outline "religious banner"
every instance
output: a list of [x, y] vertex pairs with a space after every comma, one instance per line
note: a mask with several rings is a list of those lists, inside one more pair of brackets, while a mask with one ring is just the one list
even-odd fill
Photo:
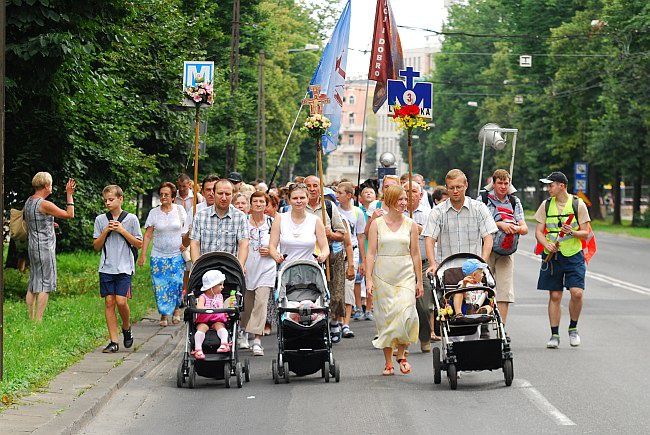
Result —
[[377, 0], [374, 31], [368, 79], [377, 82], [375, 89], [373, 100], [373, 112], [376, 113], [387, 99], [387, 81], [390, 79], [398, 79], [398, 73], [403, 67], [403, 55], [401, 43], [391, 7], [388, 0]]
[[405, 77], [405, 82], [401, 80], [388, 80], [388, 100], [389, 108], [388, 115], [393, 117], [396, 105], [401, 106], [414, 106], [419, 108], [419, 115], [425, 119], [432, 119], [432, 98], [433, 88], [431, 83], [425, 82], [417, 82], [416, 84], [414, 79], [420, 76], [420, 72], [414, 71], [412, 67], [408, 67], [404, 70], [399, 72], [400, 77]]
[[350, 25], [350, 1], [348, 1], [336, 25], [330, 40], [324, 50], [318, 66], [309, 85], [319, 85], [322, 93], [331, 100], [323, 106], [321, 114], [325, 115], [331, 123], [328, 133], [322, 137], [322, 146], [325, 153], [333, 151], [338, 147], [338, 133], [340, 129], [345, 82]]

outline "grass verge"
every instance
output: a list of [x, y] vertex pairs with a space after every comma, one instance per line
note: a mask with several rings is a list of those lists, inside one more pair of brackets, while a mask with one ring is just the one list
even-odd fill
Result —
[[[99, 295], [99, 279], [97, 269], [99, 262], [99, 253], [89, 252], [57, 254], [58, 276], [58, 291], [51, 294], [42, 324], [29, 321], [24, 300], [29, 273], [22, 274], [13, 269], [5, 269], [4, 340], [4, 369], [3, 380], [0, 384], [0, 397], [4, 406], [9, 405], [18, 397], [45, 386], [57, 375], [70, 366], [82, 359], [85, 354], [109, 339], [104, 314], [104, 301]], [[133, 297], [129, 302], [132, 322], [144, 317], [155, 306], [148, 263], [143, 269], [138, 269], [134, 276]]]

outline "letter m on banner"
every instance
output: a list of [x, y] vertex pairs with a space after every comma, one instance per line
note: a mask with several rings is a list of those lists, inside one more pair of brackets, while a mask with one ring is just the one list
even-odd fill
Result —
[[412, 67], [408, 67], [400, 72], [400, 76], [406, 78], [405, 82], [401, 80], [388, 80], [388, 92], [389, 116], [393, 116], [395, 103], [398, 102], [400, 106], [409, 105], [417, 105], [420, 109], [420, 115], [426, 119], [432, 119], [432, 99], [433, 88], [431, 83], [423, 82], [414, 83], [414, 78], [420, 76], [419, 72], [414, 71]]

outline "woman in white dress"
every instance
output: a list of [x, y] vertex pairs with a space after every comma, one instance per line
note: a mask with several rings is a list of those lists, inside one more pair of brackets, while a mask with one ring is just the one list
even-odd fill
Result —
[[319, 249], [316, 259], [320, 263], [324, 262], [329, 255], [329, 249], [324, 226], [321, 220], [315, 216], [305, 211], [308, 201], [308, 195], [306, 185], [302, 183], [292, 185], [289, 189], [289, 202], [291, 207], [288, 212], [277, 215], [272, 225], [269, 249], [271, 257], [279, 264], [285, 262], [299, 259], [314, 260], [316, 244]]
[[375, 317], [378, 335], [372, 344], [377, 348], [383, 349], [385, 360], [384, 376], [394, 375], [392, 360], [393, 346], [398, 347], [396, 356], [400, 371], [404, 374], [410, 373], [411, 367], [406, 358], [405, 352], [408, 345], [417, 341], [418, 337], [419, 321], [416, 308], [416, 299], [423, 295], [422, 271], [418, 240], [418, 232], [416, 224], [403, 214], [407, 203], [407, 194], [401, 186], [391, 186], [385, 192], [384, 201], [389, 211], [371, 222], [368, 234], [368, 252], [366, 258], [366, 287], [368, 294], [373, 296]]
[[249, 253], [246, 263], [246, 282], [247, 290], [244, 297], [244, 313], [242, 317], [242, 326], [246, 333], [254, 334], [254, 339], [252, 345], [252, 352], [254, 356], [263, 356], [264, 352], [261, 343], [266, 321], [267, 308], [270, 294], [275, 284], [277, 270], [275, 260], [269, 254], [270, 235], [273, 219], [265, 214], [265, 210], [269, 201], [268, 195], [260, 191], [255, 191], [250, 198], [250, 212], [248, 216], [249, 244]]

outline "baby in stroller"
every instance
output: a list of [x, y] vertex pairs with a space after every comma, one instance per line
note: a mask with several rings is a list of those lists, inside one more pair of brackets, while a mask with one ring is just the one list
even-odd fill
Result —
[[[464, 301], [466, 304], [466, 314], [479, 314], [483, 313], [488, 315], [492, 313], [492, 307], [489, 305], [483, 305], [488, 295], [486, 291], [482, 290], [470, 290], [454, 294], [453, 299], [455, 318], [459, 318], [463, 317], [462, 306]], [[484, 270], [489, 266], [473, 258], [471, 258], [464, 261], [462, 268], [463, 274], [466, 276], [458, 284], [459, 288], [483, 287]]]
[[[201, 313], [196, 316], [195, 322], [196, 326], [195, 341], [195, 349], [192, 353], [196, 359], [202, 360], [206, 358], [203, 352], [202, 347], [207, 331], [212, 327], [216, 332], [221, 342], [220, 346], [217, 350], [218, 353], [225, 353], [230, 352], [230, 343], [228, 343], [228, 332], [225, 326], [228, 318], [226, 313], [219, 313], [205, 314]], [[224, 303], [222, 293], [226, 277], [220, 270], [209, 270], [203, 275], [202, 280], [201, 294], [198, 299], [196, 309], [224, 308]]]

